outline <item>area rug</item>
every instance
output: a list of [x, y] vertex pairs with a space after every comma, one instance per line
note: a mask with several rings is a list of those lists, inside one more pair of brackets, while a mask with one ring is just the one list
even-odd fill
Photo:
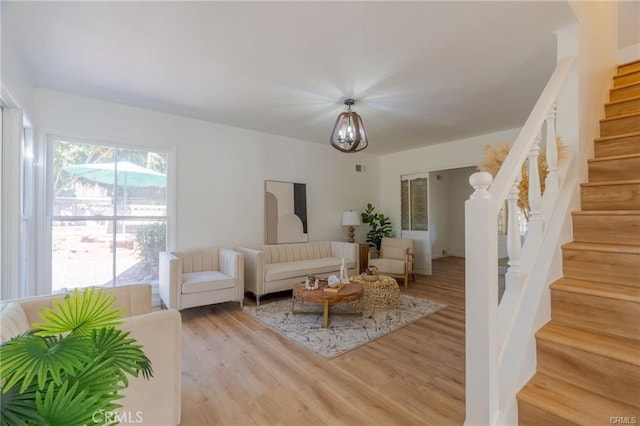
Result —
[[[257, 306], [245, 306], [243, 311], [291, 340], [324, 359], [330, 359], [370, 342], [378, 338], [447, 307], [447, 305], [438, 303], [428, 300], [401, 294], [398, 307], [390, 311], [370, 313], [365, 312], [363, 316], [331, 316], [328, 329], [322, 328], [322, 314], [313, 314], [293, 315], [291, 299], [285, 299], [267, 303]], [[323, 308], [318, 305], [301, 305], [296, 302], [296, 310], [302, 310], [317, 311]], [[340, 310], [344, 306], [336, 305], [332, 309]]]

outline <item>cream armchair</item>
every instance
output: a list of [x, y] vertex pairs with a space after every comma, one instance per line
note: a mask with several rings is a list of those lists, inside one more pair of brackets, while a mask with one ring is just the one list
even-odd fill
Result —
[[236, 301], [243, 305], [244, 291], [244, 259], [242, 254], [232, 250], [223, 248], [211, 248], [196, 251], [174, 252], [160, 252], [159, 267], [159, 290], [162, 301], [168, 308], [175, 308], [179, 310], [192, 307], [230, 301]]
[[408, 288], [408, 280], [410, 275], [415, 281], [415, 274], [413, 270], [413, 239], [382, 238], [381, 247], [379, 258], [373, 259], [369, 253], [369, 266], [376, 266], [381, 274], [404, 279], [404, 287]]

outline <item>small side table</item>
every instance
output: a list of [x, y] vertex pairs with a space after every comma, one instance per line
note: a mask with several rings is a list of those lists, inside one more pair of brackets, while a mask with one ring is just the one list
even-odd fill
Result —
[[358, 273], [362, 273], [363, 272], [368, 268], [369, 246], [368, 244], [359, 244], [359, 268]]

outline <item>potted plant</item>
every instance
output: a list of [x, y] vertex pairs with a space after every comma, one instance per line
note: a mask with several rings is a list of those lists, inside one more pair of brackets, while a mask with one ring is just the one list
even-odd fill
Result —
[[81, 292], [76, 290], [61, 301], [54, 299], [54, 309], [45, 308], [40, 316], [44, 322], [31, 324], [36, 328], [13, 338], [0, 346], [0, 380], [2, 384], [0, 425], [85, 425], [104, 423], [104, 414], [121, 406], [114, 401], [122, 398], [120, 391], [128, 386], [127, 375], [136, 376], [140, 373], [148, 380], [152, 375], [151, 362], [134, 339], [129, 337], [129, 333], [115, 327], [122, 322], [120, 310], [112, 308], [114, 297], [92, 288]]
[[374, 213], [374, 207], [371, 203], [367, 203], [367, 208], [361, 215], [362, 223], [369, 224], [370, 228], [368, 232], [366, 241], [379, 252], [383, 236], [384, 237], [392, 237], [393, 235], [390, 218], [381, 213]]

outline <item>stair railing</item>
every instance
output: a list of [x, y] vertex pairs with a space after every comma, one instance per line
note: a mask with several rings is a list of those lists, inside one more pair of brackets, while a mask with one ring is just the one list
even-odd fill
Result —
[[[543, 239], [545, 227], [544, 219], [549, 220], [549, 214], [541, 215], [555, 205], [559, 191], [558, 154], [555, 131], [556, 101], [574, 61], [572, 56], [560, 61], [515, 141], [495, 178], [486, 172], [474, 173], [469, 180], [475, 191], [465, 205], [466, 280], [466, 425], [494, 425], [504, 420], [499, 412], [515, 397], [510, 378], [504, 376], [515, 373], [503, 364], [505, 351], [513, 352], [513, 341], [520, 345], [523, 339], [512, 339], [519, 333], [532, 333], [532, 330], [515, 330], [525, 288], [529, 282]], [[505, 200], [507, 204], [507, 242], [508, 268], [505, 278], [505, 293], [498, 304], [498, 213]], [[520, 234], [517, 211], [517, 202], [524, 163], [528, 174], [528, 200], [530, 208], [528, 231], [523, 245]], [[541, 191], [538, 164], [543, 127], [545, 131], [546, 155], [548, 164], [544, 198]], [[535, 285], [544, 286], [545, 282], [536, 282]], [[523, 351], [531, 348], [522, 347], [517, 349]]]

